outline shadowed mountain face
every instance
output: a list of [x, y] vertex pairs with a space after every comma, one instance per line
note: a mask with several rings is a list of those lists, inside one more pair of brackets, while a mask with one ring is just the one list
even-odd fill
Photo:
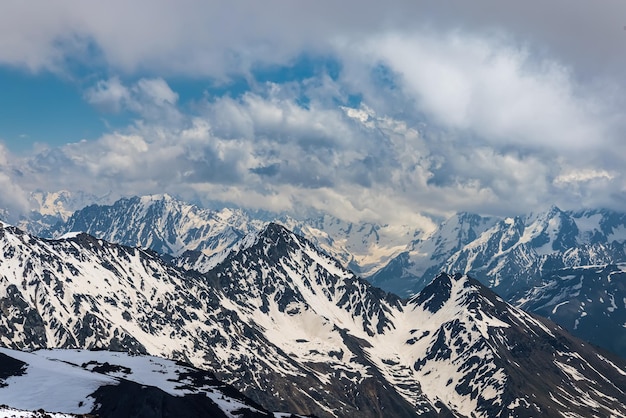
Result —
[[605, 265], [568, 268], [554, 271], [547, 274], [539, 285], [528, 290], [519, 292], [511, 298], [512, 302], [524, 309], [535, 312], [560, 324], [569, 331], [584, 339], [626, 358], [626, 277], [626, 264]]
[[497, 220], [461, 214], [446, 221], [427, 239], [416, 241], [410, 250], [397, 257], [371, 277], [372, 281], [386, 289], [409, 293], [419, 291], [438, 271], [459, 272], [471, 275], [490, 287], [514, 305], [554, 320], [573, 334], [626, 358], [626, 316], [626, 299], [622, 298], [625, 277], [616, 270], [615, 263], [626, 263], [626, 215], [604, 210], [566, 212], [553, 208], [547, 212], [520, 217]]
[[213, 253], [229, 248], [247, 233], [261, 229], [263, 221], [250, 219], [242, 210], [226, 209], [219, 211], [212, 211], [179, 201], [167, 195], [156, 195], [122, 199], [111, 205], [91, 205], [77, 211], [65, 221], [41, 232], [42, 236], [59, 237], [68, 232], [85, 232], [108, 241], [133, 246], [148, 248], [163, 254], [178, 256], [187, 250], [202, 251]]
[[275, 224], [270, 224], [257, 233], [246, 236], [205, 275], [170, 266], [153, 252], [111, 244], [84, 234], [56, 241], [38, 239], [6, 225], [0, 229], [0, 279], [2, 283], [0, 335], [2, 345], [13, 348], [108, 348], [184, 360], [214, 372], [218, 379], [230, 384], [267, 409], [328, 416], [433, 416], [453, 413], [462, 416], [520, 416], [553, 415], [588, 416], [590, 411], [599, 415], [625, 415], [626, 370], [623, 363], [585, 345], [548, 321], [537, 319], [503, 301], [484, 286], [466, 276], [441, 274], [416, 296], [407, 301], [381, 291], [344, 269], [338, 262], [317, 250], [310, 242]]
[[540, 283], [543, 276], [557, 269], [626, 262], [626, 214], [605, 210], [563, 211], [555, 206], [544, 212], [509, 218], [485, 217], [468, 213], [459, 213], [441, 223], [437, 229], [428, 234], [406, 227], [346, 222], [327, 215], [307, 220], [296, 220], [288, 217], [269, 214], [259, 217], [237, 209], [207, 210], [175, 199], [166, 195], [154, 195], [119, 200], [111, 205], [91, 205], [77, 211], [67, 219], [67, 209], [63, 221], [45, 230], [38, 224], [31, 229], [44, 236], [57, 238], [68, 232], [84, 232], [110, 242], [147, 248], [176, 258], [188, 251], [194, 252], [192, 263], [182, 260], [181, 265], [206, 271], [215, 265], [213, 257], [231, 249], [244, 235], [261, 230], [266, 221], [273, 220], [307, 237], [313, 244], [377, 286], [402, 296], [409, 296], [418, 292], [440, 272], [471, 274], [506, 298]]
[[604, 210], [576, 212], [566, 212], [554, 207], [545, 212], [505, 219], [487, 218], [465, 213], [455, 215], [441, 224], [438, 229], [426, 237], [412, 242], [405, 252], [392, 260], [370, 278], [373, 283], [402, 295], [419, 292], [437, 274], [442, 271], [453, 273], [458, 272], [472, 275], [507, 299], [518, 292], [527, 290], [540, 283], [543, 277], [553, 271], [566, 268], [626, 262], [626, 215]]

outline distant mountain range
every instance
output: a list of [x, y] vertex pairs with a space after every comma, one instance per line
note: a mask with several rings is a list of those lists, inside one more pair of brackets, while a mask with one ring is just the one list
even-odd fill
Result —
[[[149, 248], [172, 257], [175, 265], [204, 273], [215, 267], [246, 234], [260, 230], [268, 221], [277, 222], [309, 239], [315, 246], [336, 259], [345, 267], [386, 291], [406, 297], [416, 294], [441, 272], [470, 274], [517, 306], [521, 306], [523, 295], [545, 288], [545, 283], [561, 270], [613, 265], [626, 262], [626, 214], [606, 210], [564, 211], [554, 207], [544, 212], [509, 218], [484, 217], [474, 214], [460, 213], [442, 222], [437, 229], [428, 233], [407, 227], [348, 222], [326, 215], [311, 219], [299, 220], [282, 215], [266, 214], [260, 218], [240, 209], [207, 210], [175, 199], [166, 195], [154, 195], [120, 200], [110, 205], [90, 205], [43, 229], [40, 221], [31, 231], [46, 237], [57, 238], [69, 232], [83, 231], [108, 241]], [[611, 341], [573, 326], [580, 315], [562, 308], [555, 320], [577, 336], [587, 339], [626, 357], [626, 322], [616, 323], [614, 330], [617, 336]], [[617, 318], [616, 313], [626, 309], [626, 302], [616, 299], [614, 311], [588, 317], [586, 321], [593, 330], [604, 315]], [[595, 312], [609, 307], [597, 297], [585, 301], [586, 310]], [[522, 305], [527, 309], [546, 316], [545, 310], [536, 305]], [[603, 291], [601, 282], [594, 282], [596, 293]], [[562, 289], [566, 294], [574, 294], [577, 289]], [[23, 221], [21, 227], [28, 227], [29, 221]], [[561, 286], [574, 283], [566, 280]]]
[[43, 229], [30, 228], [28, 221], [21, 222], [21, 228], [45, 237], [57, 238], [68, 232], [85, 232], [108, 241], [147, 248], [176, 257], [187, 251], [199, 251], [210, 256], [231, 247], [248, 232], [258, 231], [267, 221], [277, 222], [312, 241], [316, 246], [338, 260], [346, 267], [384, 289], [402, 296], [409, 296], [418, 292], [440, 271], [470, 273], [506, 297], [541, 279], [544, 273], [568, 267], [626, 262], [626, 214], [606, 210], [564, 211], [554, 207], [545, 212], [509, 218], [484, 217], [467, 213], [458, 214], [441, 223], [437, 229], [428, 233], [407, 226], [398, 228], [387, 225], [348, 222], [326, 215], [315, 218], [299, 220], [283, 215], [266, 214], [259, 219], [240, 209], [207, 210], [175, 199], [167, 195], [154, 195], [119, 200], [111, 205], [90, 205]]
[[[179, 267], [154, 251], [124, 246], [77, 232], [55, 240], [42, 239], [5, 224], [0, 224], [0, 311], [0, 345], [12, 349], [104, 349], [180, 360], [213, 373], [215, 382], [178, 375], [166, 381], [213, 401], [208, 386], [225, 382], [245, 394], [236, 398], [250, 412], [282, 411], [326, 417], [499, 416], [626, 416], [626, 362], [574, 337], [547, 319], [532, 316], [504, 301], [481, 283], [461, 274], [440, 274], [411, 299], [403, 299], [381, 290], [362, 280], [306, 239], [277, 224], [270, 223], [240, 239], [204, 273]], [[119, 387], [140, 389], [148, 383], [169, 394], [165, 388], [133, 375], [132, 370], [147, 370], [142, 356], [112, 358], [113, 354], [92, 355], [88, 352], [38, 351], [26, 360], [20, 354], [2, 351], [8, 357], [56, 373], [58, 361], [67, 362], [77, 377], [102, 366], [106, 371], [96, 379], [120, 379]], [[15, 386], [16, 367], [3, 367], [0, 385]], [[115, 400], [97, 403], [103, 408], [115, 408]], [[8, 405], [22, 409], [34, 409], [32, 404]], [[163, 367], [172, 371], [172, 362]]]
[[626, 357], [626, 264], [589, 266], [566, 268], [553, 271], [545, 275], [541, 283], [510, 298], [515, 305], [553, 320], [583, 339]]
[[421, 231], [407, 227], [394, 227], [369, 223], [356, 224], [325, 215], [315, 218], [300, 220], [284, 215], [265, 214], [261, 218], [243, 210], [226, 208], [219, 210], [204, 209], [176, 199], [168, 195], [151, 195], [118, 200], [110, 205], [91, 205], [83, 208], [63, 219], [59, 218], [44, 228], [31, 228], [27, 219], [18, 226], [30, 232], [44, 237], [57, 238], [68, 232], [85, 232], [108, 241], [133, 246], [139, 246], [176, 257], [187, 251], [201, 252], [209, 256], [230, 248], [246, 234], [260, 230], [268, 221], [277, 222], [306, 237], [316, 245], [358, 274], [367, 277], [383, 266], [393, 257], [405, 249], [406, 243], [422, 235]]
[[[401, 294], [419, 291], [434, 272], [443, 271], [471, 274], [506, 298], [521, 290], [526, 289], [540, 283], [544, 275], [563, 268], [610, 264], [626, 261], [626, 214], [603, 210], [568, 212], [553, 207], [546, 212], [502, 219], [484, 217], [465, 213], [456, 215], [442, 223], [434, 233], [411, 243], [409, 248], [372, 276], [372, 280], [375, 284]], [[398, 282], [397, 276], [404, 277], [401, 286], [384, 286], [389, 279]]]

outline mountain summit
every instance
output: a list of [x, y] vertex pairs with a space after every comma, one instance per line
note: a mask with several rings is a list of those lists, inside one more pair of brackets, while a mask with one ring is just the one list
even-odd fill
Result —
[[2, 345], [13, 348], [108, 348], [183, 360], [213, 372], [219, 380], [233, 385], [264, 408], [330, 417], [434, 416], [452, 414], [459, 416], [535, 416], [540, 412], [544, 416], [626, 415], [626, 364], [579, 341], [555, 325], [512, 307], [478, 282], [464, 275], [440, 275], [416, 297], [406, 301], [376, 288], [344, 269], [338, 262], [315, 248], [309, 241], [276, 224], [271, 224], [245, 238], [205, 275], [172, 267], [152, 252], [113, 244], [82, 234], [58, 240], [42, 240], [5, 225], [0, 230], [0, 278], [6, 292], [0, 296]]

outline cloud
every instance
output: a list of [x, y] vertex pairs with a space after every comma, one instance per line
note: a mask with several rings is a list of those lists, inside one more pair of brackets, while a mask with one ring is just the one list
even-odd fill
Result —
[[412, 100], [415, 111], [424, 113], [430, 123], [461, 132], [495, 146], [511, 145], [519, 149], [551, 149], [560, 152], [578, 152], [596, 146], [607, 137], [605, 119], [593, 97], [580, 96], [567, 68], [552, 60], [535, 61], [526, 50], [502, 43], [499, 39], [474, 37], [458, 33], [442, 35], [415, 33], [411, 35], [389, 35], [373, 40], [361, 47], [365, 56], [375, 58], [391, 70], [400, 89]]
[[619, 1], [605, 2], [601, 8], [585, 0], [559, 0], [538, 6], [531, 3], [506, 4], [495, 0], [476, 0], [470, 3], [460, 0], [445, 0], [440, 2], [395, 0], [386, 2], [348, 0], [340, 3], [324, 0], [307, 3], [270, 0], [263, 2], [239, 0], [227, 2], [183, 0], [174, 4], [166, 0], [87, 2], [79, 0], [24, 2], [12, 1], [4, 5], [0, 23], [0, 62], [37, 70], [63, 68], [69, 62], [104, 62], [115, 71], [131, 73], [141, 70], [156, 71], [162, 74], [227, 75], [233, 71], [245, 71], [256, 62], [282, 63], [304, 50], [326, 50], [329, 45], [344, 39], [354, 40], [390, 30], [404, 31], [420, 27], [429, 27], [436, 31], [459, 29], [463, 32], [480, 33], [507, 31], [515, 38], [533, 43], [540, 52], [547, 53], [574, 65], [587, 75], [608, 69], [617, 75], [624, 72], [626, 61], [623, 53], [625, 4]]
[[594, 180], [612, 180], [617, 176], [605, 170], [586, 169], [582, 168], [577, 170], [572, 170], [563, 173], [559, 175], [554, 179], [554, 183], [558, 185], [562, 184], [588, 182]]
[[0, 218], [6, 221], [13, 222], [17, 220], [21, 214], [29, 210], [28, 192], [21, 187], [14, 179], [20, 176], [20, 172], [16, 169], [13, 157], [2, 143], [0, 143], [0, 190], [3, 190], [0, 194]]
[[121, 82], [118, 76], [110, 79], [98, 81], [95, 86], [88, 88], [85, 94], [85, 98], [89, 103], [106, 112], [112, 112], [116, 113], [121, 111], [126, 102], [128, 102], [130, 98], [130, 92]]
[[[129, 195], [167, 192], [193, 201], [227, 202], [245, 207], [290, 212], [304, 216], [322, 210], [344, 219], [419, 225], [428, 230], [433, 224], [424, 215], [439, 217], [458, 210], [504, 215], [529, 211], [553, 202], [567, 208], [598, 204], [618, 206], [620, 192], [624, 185], [622, 177], [604, 175], [620, 169], [605, 167], [606, 159], [594, 165], [592, 155], [607, 152], [605, 147], [587, 149], [585, 155], [566, 151], [567, 141], [542, 147], [540, 141], [533, 141], [523, 122], [531, 122], [525, 112], [510, 114], [518, 130], [516, 139], [492, 133], [501, 128], [483, 127], [468, 116], [462, 129], [454, 119], [429, 122], [436, 118], [431, 107], [420, 100], [421, 89], [406, 88], [401, 99], [385, 85], [369, 84], [363, 100], [374, 103], [377, 109], [364, 103], [355, 108], [335, 101], [353, 88], [341, 77], [332, 81], [319, 74], [310, 79], [284, 84], [264, 83], [237, 97], [206, 97], [191, 110], [182, 108], [178, 96], [164, 79], [141, 79], [127, 87], [114, 78], [95, 85], [93, 97], [119, 97], [120, 106], [138, 117], [128, 126], [94, 140], [85, 140], [42, 151], [21, 163], [22, 178], [12, 177], [21, 189], [80, 190], [113, 199]], [[522, 85], [528, 76], [547, 89], [553, 88], [547, 80], [514, 70], [503, 79]], [[472, 89], [484, 82], [484, 75], [478, 70], [464, 75], [464, 82]], [[401, 86], [409, 67], [394, 67], [393, 82]], [[507, 102], [495, 100], [477, 105], [495, 109]], [[572, 122], [557, 118], [550, 123], [568, 128]], [[303, 93], [310, 99], [305, 106], [298, 101]], [[112, 86], [123, 94], [107, 95]], [[616, 156], [613, 164], [623, 164], [623, 157]], [[446, 65], [450, 59], [447, 54], [439, 60]], [[522, 137], [532, 146], [521, 146]], [[562, 85], [569, 86], [571, 81], [565, 78]], [[433, 55], [433, 65], [441, 65]], [[589, 119], [596, 124], [603, 120]]]
[[123, 84], [117, 76], [106, 80], [100, 80], [93, 86], [86, 90], [84, 96], [87, 102], [104, 112], [110, 112], [117, 113], [123, 111], [127, 111], [137, 114], [147, 120], [176, 119], [180, 116], [176, 106], [178, 99], [178, 94], [172, 90], [163, 78], [141, 78], [132, 85], [128, 87]]
[[[620, 78], [626, 66], [622, 53], [624, 5], [615, 2], [601, 10], [594, 8], [602, 24], [586, 18], [593, 5], [579, 0], [541, 5], [513, 4], [481, 0], [470, 3], [457, 1], [302, 3], [233, 1], [228, 3], [147, 1], [98, 3], [63, 0], [26, 7], [12, 1], [0, 18], [0, 63], [73, 76], [77, 61], [82, 71], [111, 75], [86, 89], [84, 99], [99, 110], [131, 116], [128, 125], [86, 141], [71, 140], [64, 146], [39, 150], [26, 158], [13, 161], [14, 170], [0, 169], [1, 181], [18, 192], [37, 188], [81, 190], [112, 197], [166, 192], [193, 200], [229, 202], [247, 207], [304, 213], [321, 209], [346, 219], [418, 224], [426, 228], [433, 224], [421, 214], [440, 216], [462, 210], [508, 215], [555, 203], [566, 208], [601, 205], [618, 208], [624, 201], [624, 121]], [[273, 64], [289, 68], [301, 54], [332, 60], [338, 69], [332, 77], [322, 71], [286, 81], [262, 82], [255, 79], [255, 70]], [[167, 80], [201, 80], [211, 84], [243, 75], [251, 88], [242, 93], [203, 97], [190, 103]]]
[[175, 105], [178, 99], [178, 94], [171, 90], [166, 81], [161, 78], [149, 79], [142, 78], [138, 82], [134, 90], [141, 95], [158, 105]]

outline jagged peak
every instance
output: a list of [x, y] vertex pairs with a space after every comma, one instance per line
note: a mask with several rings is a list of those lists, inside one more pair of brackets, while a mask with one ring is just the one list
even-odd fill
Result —
[[257, 235], [273, 239], [279, 238], [283, 238], [295, 234], [286, 227], [278, 223], [274, 222], [268, 222], [261, 230]]
[[264, 227], [257, 231], [251, 232], [246, 235], [230, 248], [226, 250], [219, 258], [224, 259], [251, 248], [261, 243], [266, 247], [271, 247], [287, 245], [299, 245], [296, 234], [284, 226], [274, 222], [268, 222]]
[[[482, 298], [491, 299], [499, 298], [492, 291], [476, 280], [464, 274], [450, 274], [442, 272], [434, 279], [418, 294], [409, 300], [409, 303], [421, 306], [425, 310], [434, 314], [446, 305], [452, 304], [457, 308], [474, 309], [481, 305]], [[494, 305], [491, 301], [486, 303], [490, 305]]]
[[18, 235], [24, 235], [31, 236], [31, 234], [30, 234], [21, 228], [12, 224], [5, 222], [4, 222], [0, 220], [0, 230], [6, 230], [13, 234]]
[[529, 213], [525, 218], [527, 223], [531, 223], [534, 221], [541, 220], [546, 222], [556, 217], [561, 217], [567, 214], [558, 207], [554, 204], [552, 204], [549, 208], [543, 211]]
[[453, 217], [449, 218], [450, 219], [457, 219], [459, 223], [471, 222], [485, 218], [487, 218], [483, 216], [472, 212], [471, 212], [464, 211], [456, 213]]
[[500, 297], [487, 287], [475, 279], [465, 274], [450, 274], [442, 272], [434, 279], [418, 294], [409, 300], [409, 303], [421, 306], [425, 310], [435, 313], [451, 301], [459, 308], [475, 309], [485, 305], [495, 308], [496, 304], [502, 307], [507, 305]]
[[548, 212], [551, 213], [555, 213], [553, 214], [560, 213], [564, 213], [556, 204], [552, 204], [549, 209]]
[[433, 280], [419, 293], [417, 295], [410, 299], [410, 303], [412, 303], [423, 306], [424, 309], [434, 313], [438, 311], [450, 298], [452, 289], [452, 276], [442, 272]]

